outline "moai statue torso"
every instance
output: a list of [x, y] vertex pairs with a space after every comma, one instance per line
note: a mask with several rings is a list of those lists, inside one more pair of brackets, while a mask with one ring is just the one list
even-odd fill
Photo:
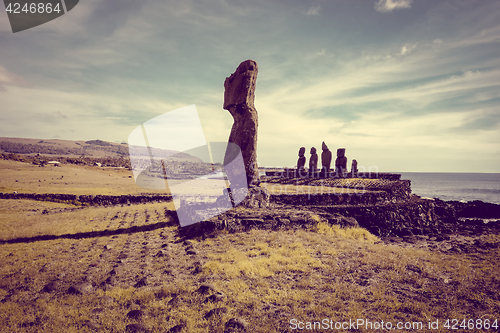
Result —
[[335, 162], [336, 172], [337, 173], [339, 177], [344, 177], [344, 172], [346, 171], [347, 159], [345, 156], [345, 148], [340, 148], [338, 149], [337, 150], [337, 158]]
[[318, 156], [316, 152], [316, 148], [312, 147], [310, 151], [311, 157], [310, 156], [309, 167], [310, 173], [312, 176], [316, 173], [317, 167]]
[[303, 170], [305, 165], [306, 159], [305, 155], [306, 149], [305, 147], [301, 147], [299, 150], [299, 155], [298, 153], [299, 158], [297, 162], [297, 169], [299, 170]]
[[328, 173], [330, 169], [332, 157], [332, 153], [328, 148], [324, 141], [322, 144], [322, 148], [323, 152], [322, 151], [321, 157], [322, 167], [325, 172]]

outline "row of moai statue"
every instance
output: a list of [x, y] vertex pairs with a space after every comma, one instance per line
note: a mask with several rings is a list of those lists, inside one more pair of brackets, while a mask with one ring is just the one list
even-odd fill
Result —
[[[309, 162], [309, 169], [307, 173], [305, 168], [306, 158], [305, 156], [306, 148], [302, 146], [299, 150], [299, 158], [297, 164], [297, 170], [300, 175], [306, 175], [309, 177], [313, 177], [322, 175], [326, 178], [332, 176], [331, 169], [332, 153], [324, 142], [322, 142], [322, 147], [321, 162], [322, 168], [318, 171], [318, 155], [315, 147], [312, 147], [310, 151], [311, 156]], [[335, 161], [335, 169], [333, 171], [335, 176], [344, 178], [348, 176], [354, 177], [358, 177], [357, 160], [352, 160], [351, 174], [349, 174], [347, 170], [347, 158], [345, 155], [345, 148], [339, 148], [337, 151], [337, 157]]]

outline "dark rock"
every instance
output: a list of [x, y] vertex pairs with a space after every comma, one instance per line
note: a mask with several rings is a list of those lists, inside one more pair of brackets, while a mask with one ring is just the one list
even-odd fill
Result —
[[290, 223], [290, 219], [281, 217], [278, 217], [277, 220], [278, 220], [280, 224], [285, 225], [289, 225]]
[[127, 253], [122, 252], [118, 255], [117, 259], [126, 259], [128, 257]]
[[115, 276], [111, 276], [109, 277], [105, 280], [105, 284], [113, 286], [117, 284], [117, 280]]
[[164, 251], [160, 250], [159, 250], [155, 256], [156, 257], [161, 257], [165, 256], [165, 255]]
[[42, 290], [42, 292], [45, 292], [50, 293], [56, 291], [60, 288], [61, 284], [61, 282], [59, 281], [53, 281], [44, 286], [44, 287]]
[[177, 325], [171, 328], [168, 332], [169, 333], [179, 333], [183, 330], [186, 325], [182, 323], [182, 324]]
[[172, 299], [170, 301], [169, 299], [168, 305], [173, 306], [177, 305], [179, 303], [180, 299], [178, 296], [179, 295], [173, 295]]
[[83, 295], [91, 293], [93, 290], [93, 285], [87, 282], [83, 282], [72, 286], [68, 289], [68, 293], [72, 294], [76, 294]]
[[247, 192], [245, 199], [238, 205], [249, 208], [264, 208], [269, 206], [270, 198], [270, 192], [267, 188], [261, 187], [253, 187], [246, 189], [239, 189], [234, 191], [236, 196], [240, 191]]
[[108, 305], [114, 303], [115, 301], [115, 299], [109, 296], [104, 296], [99, 299], [103, 302], [101, 303], [103, 303]]
[[248, 325], [243, 319], [239, 318], [231, 318], [227, 323], [226, 321], [224, 333], [236, 333], [245, 332], [247, 331]]
[[127, 317], [133, 319], [140, 319], [144, 316], [144, 312], [140, 310], [132, 310], [127, 313]]
[[202, 294], [205, 294], [216, 291], [216, 289], [214, 285], [209, 283], [204, 283], [199, 287], [197, 291]]
[[99, 325], [95, 323], [90, 321], [86, 321], [83, 325], [85, 327], [89, 328], [89, 329], [94, 331], [98, 331], [100, 327]]
[[219, 308], [215, 308], [207, 312], [204, 317], [206, 319], [208, 319], [214, 316], [220, 316], [228, 312], [226, 307], [221, 307]]
[[264, 220], [260, 218], [247, 218], [241, 220], [242, 225], [247, 226], [258, 226], [264, 223]]
[[414, 272], [419, 274], [422, 273], [422, 270], [418, 267], [414, 265], [410, 264], [409, 263], [406, 267], [406, 269]]
[[[259, 182], [259, 172], [257, 166], [257, 143], [258, 115], [254, 105], [256, 80], [257, 79], [258, 67], [256, 62], [252, 60], [246, 60], [240, 64], [234, 73], [227, 77], [224, 83], [225, 90], [223, 108], [230, 112], [234, 120], [228, 142], [235, 144], [240, 148], [244, 163], [248, 186], [257, 185]], [[224, 160], [224, 165], [228, 165], [233, 159], [233, 154], [227, 151]], [[231, 184], [237, 187], [240, 184]]]
[[169, 292], [168, 294], [165, 290], [161, 289], [159, 292], [155, 293], [155, 298], [160, 299], [161, 299], [165, 298], [169, 296]]
[[328, 219], [330, 224], [334, 224], [338, 225], [343, 228], [354, 228], [359, 227], [359, 225], [355, 218], [351, 217], [347, 217], [339, 214], [334, 214], [328, 217]]
[[221, 292], [216, 292], [216, 293], [206, 298], [203, 302], [203, 303], [212, 302], [212, 303], [219, 302], [223, 301], [225, 297], [225, 294]]
[[189, 255], [197, 255], [198, 253], [198, 251], [194, 249], [190, 249], [185, 252]]
[[137, 282], [134, 286], [136, 288], [143, 287], [147, 285], [147, 279], [148, 278], [144, 277], [142, 279]]
[[144, 325], [140, 324], [130, 324], [126, 326], [126, 331], [127, 333], [144, 332], [148, 332]]

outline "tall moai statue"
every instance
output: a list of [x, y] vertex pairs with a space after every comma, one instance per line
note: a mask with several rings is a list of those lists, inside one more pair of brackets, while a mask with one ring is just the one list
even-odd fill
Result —
[[303, 170], [305, 166], [306, 159], [305, 155], [306, 149], [305, 147], [301, 147], [299, 150], [298, 156], [299, 156], [297, 163], [297, 170]]
[[335, 162], [336, 172], [336, 174], [340, 177], [344, 177], [344, 173], [348, 170], [346, 169], [347, 163], [347, 159], [345, 156], [345, 148], [340, 148], [338, 149], [337, 150], [337, 158]]
[[352, 161], [351, 173], [351, 177], [353, 178], [357, 178], [358, 176], [358, 170], [357, 166], [358, 164], [356, 160], [354, 158]]
[[327, 177], [328, 173], [329, 173], [331, 164], [332, 156], [332, 152], [330, 151], [325, 143], [326, 142], [322, 142], [322, 149], [323, 151], [321, 155], [322, 171], [323, 172], [325, 177]]
[[312, 147], [310, 151], [311, 156], [310, 158], [309, 165], [309, 169], [310, 177], [314, 177], [317, 171], [317, 168], [318, 156], [316, 152], [316, 148], [314, 147]]
[[[257, 141], [258, 119], [257, 111], [254, 105], [256, 81], [257, 77], [258, 69], [257, 63], [253, 60], [246, 60], [239, 65], [234, 73], [227, 77], [224, 83], [225, 91], [223, 108], [230, 112], [234, 120], [228, 142], [236, 144], [240, 147], [244, 163], [248, 186], [250, 187], [258, 185], [260, 181], [259, 173], [257, 163]], [[232, 155], [226, 151], [224, 163], [227, 164]]]

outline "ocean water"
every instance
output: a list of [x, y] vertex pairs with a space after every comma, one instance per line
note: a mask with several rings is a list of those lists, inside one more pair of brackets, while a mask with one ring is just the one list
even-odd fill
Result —
[[471, 201], [476, 200], [493, 203], [500, 204], [500, 173], [429, 173], [401, 172], [401, 179], [410, 179], [413, 193], [423, 197], [436, 198], [443, 200]]

